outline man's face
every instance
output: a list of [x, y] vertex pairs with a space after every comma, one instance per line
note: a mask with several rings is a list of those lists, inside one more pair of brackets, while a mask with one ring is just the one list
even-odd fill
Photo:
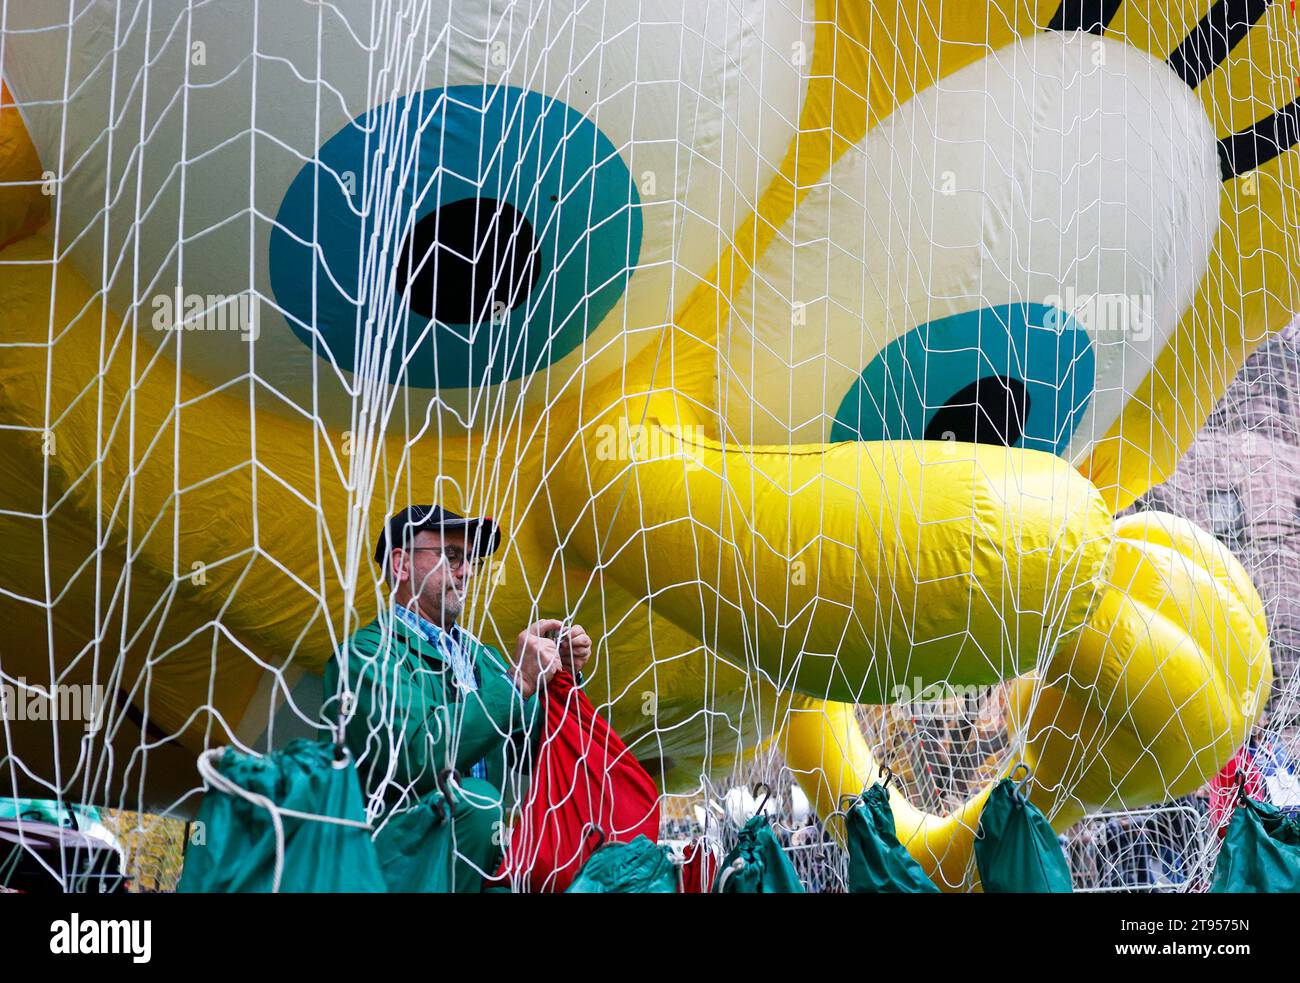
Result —
[[[448, 627], [458, 619], [463, 611], [467, 581], [472, 574], [471, 562], [467, 555], [467, 538], [463, 532], [419, 531], [414, 538], [410, 550], [394, 551], [394, 570], [403, 573], [399, 578], [399, 603], [407, 603], [411, 597], [415, 598], [420, 612], [425, 618], [442, 627]], [[399, 552], [404, 559], [399, 561]]]

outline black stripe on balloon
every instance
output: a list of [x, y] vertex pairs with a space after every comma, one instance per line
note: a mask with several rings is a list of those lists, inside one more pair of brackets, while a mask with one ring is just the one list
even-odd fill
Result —
[[1264, 165], [1300, 142], [1300, 100], [1294, 100], [1270, 116], [1257, 122], [1247, 129], [1220, 140], [1218, 144], [1222, 178], [1226, 181]]
[[134, 724], [149, 741], [156, 743], [166, 743], [172, 740], [172, 736], [163, 731], [151, 718], [147, 720], [139, 707], [127, 697], [124, 691], [119, 690], [116, 696], [116, 703], [130, 722]]
[[1169, 57], [1168, 66], [1191, 87], [1195, 88], [1219, 65], [1224, 61], [1232, 50], [1261, 18], [1269, 7], [1271, 0], [1218, 0]]
[[1120, 7], [1122, 0], [1063, 0], [1048, 26], [1048, 30], [1067, 32], [1082, 31], [1099, 35], [1103, 34]]

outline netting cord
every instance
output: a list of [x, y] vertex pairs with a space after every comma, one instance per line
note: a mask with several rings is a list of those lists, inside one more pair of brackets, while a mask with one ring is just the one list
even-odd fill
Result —
[[[277, 806], [270, 798], [244, 788], [221, 773], [214, 764], [216, 757], [224, 754], [228, 748], [223, 747], [208, 750], [200, 754], [197, 761], [198, 772], [207, 784], [218, 791], [241, 798], [265, 810], [270, 814], [276, 841], [276, 857], [272, 888], [272, 893], [278, 893], [281, 885], [285, 850], [285, 838], [282, 817], [329, 823], [371, 831], [371, 826], [365, 822], [302, 812]], [[351, 760], [350, 752], [345, 749], [345, 757], [340, 761], [333, 762], [332, 767], [337, 769], [347, 766]]]
[[744, 862], [742, 858], [738, 857], [724, 869], [718, 879], [714, 893], [725, 893], [725, 885], [732, 876], [744, 868]]

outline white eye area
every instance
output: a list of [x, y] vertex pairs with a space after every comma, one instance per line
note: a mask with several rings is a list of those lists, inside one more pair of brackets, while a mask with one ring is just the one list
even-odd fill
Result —
[[[741, 0], [704, 4], [681, 0], [500, 0], [375, 8], [369, 0], [200, 3], [154, 0], [149, 15], [116, 27], [114, 4], [84, 7], [69, 29], [66, 9], [42, 4], [14, 14], [5, 37], [5, 70], [45, 166], [60, 176], [57, 239], [92, 285], [101, 282], [116, 314], [140, 311], [147, 323], [156, 297], [189, 310], [188, 300], [251, 295], [259, 301], [255, 340], [247, 332], [144, 330], [146, 341], [173, 346], [183, 367], [214, 387], [252, 372], [294, 403], [334, 422], [346, 421], [359, 373], [422, 390], [449, 422], [471, 425], [485, 391], [545, 402], [547, 378], [613, 372], [661, 329], [710, 269], [779, 167], [796, 133], [816, 19], [811, 0]], [[428, 289], [429, 270], [401, 260], [412, 244], [469, 274], [442, 276], [440, 293], [472, 278], [464, 304], [418, 304], [413, 318], [401, 293]], [[463, 209], [431, 232], [438, 195], [489, 200], [492, 207]], [[296, 265], [272, 254], [276, 231], [308, 260]], [[445, 134], [460, 150], [445, 161], [421, 147]], [[340, 135], [356, 144], [351, 154], [323, 152]], [[280, 220], [296, 180], [293, 222]], [[379, 362], [394, 336], [396, 353], [386, 372]], [[276, 262], [293, 287], [274, 282]], [[114, 86], [114, 70], [132, 84]]]
[[[734, 440], [759, 442], [804, 442], [831, 439], [843, 401], [886, 348], [922, 326], [1007, 308], [1058, 310], [1061, 315], [1029, 317], [1032, 327], [1076, 325], [1086, 332], [1095, 366], [1093, 389], [1081, 419], [1068, 416], [1079, 394], [1067, 393], [1055, 424], [1074, 433], [1059, 452], [1074, 459], [1109, 427], [1172, 333], [1208, 268], [1221, 190], [1214, 132], [1196, 95], [1163, 63], [1124, 43], [1090, 36], [1046, 33], [1010, 45], [942, 80], [901, 107], [833, 165], [825, 182], [811, 191], [768, 250], [735, 307], [725, 350], [721, 397]], [[907, 435], [922, 437], [927, 421], [964, 387], [1003, 370], [971, 359], [970, 378], [926, 371], [926, 347], [909, 348], [906, 379], [893, 382], [923, 406]], [[1006, 319], [984, 317], [974, 328], [987, 351], [1000, 345], [1013, 356], [1039, 344], [1029, 335], [1007, 336]], [[1080, 376], [1070, 373], [1078, 346], [1064, 344], [1058, 366], [1018, 380], [1075, 387]]]

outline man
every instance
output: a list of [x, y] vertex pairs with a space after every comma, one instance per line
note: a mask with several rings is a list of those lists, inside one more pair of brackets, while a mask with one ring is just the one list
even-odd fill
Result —
[[[411, 506], [392, 516], [381, 535], [374, 556], [391, 591], [391, 605], [346, 644], [346, 675], [337, 657], [326, 667], [325, 692], [339, 694], [330, 710], [334, 719], [345, 719], [345, 739], [374, 803], [382, 802], [383, 814], [416, 806], [419, 799], [442, 790], [452, 795], [456, 857], [453, 887], [458, 891], [479, 891], [484, 876], [493, 874], [501, 858], [503, 794], [508, 776], [517, 773], [544, 716], [537, 695], [562, 666], [576, 677], [591, 655], [591, 640], [577, 624], [561, 634], [562, 622], [547, 618], [528, 626], [518, 636], [512, 663], [474, 637], [460, 623], [468, 582], [478, 561], [498, 549], [501, 534], [491, 518], [465, 518], [437, 506]], [[450, 768], [456, 772], [449, 786], [443, 776]]]

